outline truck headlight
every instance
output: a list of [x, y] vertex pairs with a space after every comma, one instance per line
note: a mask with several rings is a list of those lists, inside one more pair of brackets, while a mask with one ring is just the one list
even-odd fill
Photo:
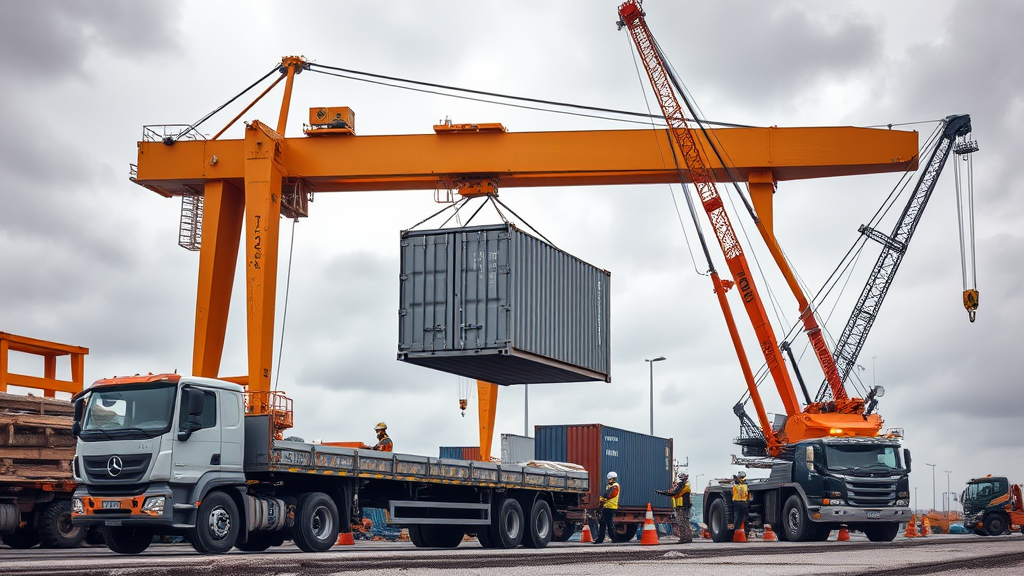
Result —
[[81, 498], [73, 498], [72, 503], [72, 510], [73, 514], [84, 514], [84, 506], [83, 502]]
[[896, 502], [896, 506], [904, 507], [909, 506], [910, 502], [909, 503], [909, 499], [898, 499]]
[[151, 497], [146, 498], [141, 510], [150, 513], [157, 515], [162, 515], [164, 510], [165, 502], [165, 497], [161, 496]]
[[838, 498], [832, 498], [834, 499], [830, 499], [829, 505], [836, 506], [844, 506], [846, 502], [842, 499]]

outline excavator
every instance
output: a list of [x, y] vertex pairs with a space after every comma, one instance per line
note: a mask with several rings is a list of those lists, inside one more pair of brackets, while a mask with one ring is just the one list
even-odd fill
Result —
[[[770, 172], [749, 175], [748, 186], [753, 206], [751, 212], [761, 235], [797, 301], [800, 321], [825, 377], [820, 396], [812, 402], [797, 371], [805, 402], [802, 409], [781, 352], [787, 352], [795, 370], [797, 366], [789, 345], [776, 338], [745, 255], [720, 195], [711, 160], [728, 157], [726, 145], [713, 139], [698, 141], [693, 136], [705, 128], [648, 26], [640, 0], [628, 0], [619, 6], [617, 27], [628, 30], [680, 154], [673, 157], [682, 176], [684, 168], [696, 192], [687, 201], [695, 224], [700, 231], [695, 204], [704, 209], [733, 279], [724, 281], [718, 274], [704, 239], [700, 236], [714, 290], [718, 298], [761, 427], [753, 423], [739, 403], [734, 410], [742, 423], [739, 443], [750, 458], [735, 463], [771, 468], [771, 477], [750, 481], [750, 515], [746, 526], [732, 524], [734, 514], [728, 482], [709, 486], [704, 495], [704, 516], [714, 541], [731, 541], [736, 533], [754, 526], [781, 525], [780, 538], [793, 541], [823, 540], [842, 525], [863, 531], [871, 541], [892, 541], [900, 525], [910, 517], [909, 498], [910, 451], [900, 449], [898, 434], [879, 435], [883, 421], [875, 409], [883, 390], [876, 386], [863, 398], [849, 396], [843, 383], [899, 263], [943, 165], [952, 149], [967, 155], [978, 148], [970, 139], [970, 119], [966, 116], [951, 116], [943, 121], [940, 140], [892, 237], [862, 227], [863, 234], [879, 240], [885, 247], [836, 355], [831, 354], [816, 315], [773, 234], [770, 202], [775, 183]], [[725, 292], [737, 286], [767, 367], [784, 405], [785, 414], [770, 423]], [[965, 271], [964, 301], [972, 322], [978, 302], [977, 289], [968, 285]], [[686, 113], [699, 125], [692, 129]]]

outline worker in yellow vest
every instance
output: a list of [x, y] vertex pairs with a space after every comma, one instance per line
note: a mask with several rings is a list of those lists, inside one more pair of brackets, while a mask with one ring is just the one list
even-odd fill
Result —
[[602, 508], [602, 517], [599, 528], [597, 537], [594, 541], [595, 544], [604, 542], [606, 531], [611, 539], [611, 533], [615, 531], [614, 516], [618, 508], [619, 499], [621, 490], [617, 480], [617, 473], [611, 470], [607, 475], [607, 484], [606, 489], [599, 501]]
[[734, 482], [732, 488], [732, 494], [733, 514], [734, 522], [733, 527], [737, 530], [742, 528], [746, 533], [747, 529], [746, 523], [748, 518], [748, 502], [750, 498], [748, 487], [746, 483], [746, 475], [745, 471], [740, 471], [734, 478]]
[[680, 472], [677, 480], [668, 491], [657, 490], [655, 492], [668, 496], [672, 499], [672, 503], [674, 510], [680, 538], [677, 543], [691, 543], [693, 538], [692, 527], [690, 523], [690, 519], [692, 506], [691, 497], [691, 489], [688, 480], [688, 475], [684, 472]]

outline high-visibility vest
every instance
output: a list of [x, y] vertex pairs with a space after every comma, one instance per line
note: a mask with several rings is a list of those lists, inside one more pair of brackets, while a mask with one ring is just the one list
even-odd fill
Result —
[[620, 485], [616, 482], [612, 482], [606, 492], [607, 496], [603, 505], [604, 508], [613, 509], [617, 509], [620, 493]]
[[672, 497], [672, 503], [673, 507], [685, 507], [687, 498], [686, 497], [690, 492], [689, 482], [687, 482], [677, 495]]
[[374, 446], [373, 450], [390, 452], [393, 451], [393, 443], [391, 439], [385, 434], [380, 440], [376, 446]]
[[732, 486], [733, 501], [737, 501], [746, 502], [748, 499], [748, 486], [744, 483], [737, 483]]

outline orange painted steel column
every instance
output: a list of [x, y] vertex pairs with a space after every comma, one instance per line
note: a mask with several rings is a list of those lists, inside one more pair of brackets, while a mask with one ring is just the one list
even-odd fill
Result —
[[493, 438], [498, 390], [498, 385], [479, 380], [477, 382], [480, 438], [480, 461], [490, 461], [490, 455]]
[[245, 234], [247, 298], [248, 303], [247, 334], [249, 392], [271, 391], [271, 374], [274, 331], [274, 311], [278, 262], [277, 253], [280, 223], [280, 199], [282, 184], [282, 170], [279, 163], [284, 139], [260, 121], [254, 121], [245, 131]]
[[200, 251], [192, 373], [197, 376], [218, 378], [225, 337], [230, 301], [232, 292], [245, 207], [244, 192], [222, 179], [206, 183], [204, 192], [203, 239]]
[[[45, 379], [56, 380], [56, 355], [48, 354], [44, 356], [44, 375]], [[55, 391], [52, 389], [44, 389], [44, 397], [51, 398], [55, 398]]]
[[287, 78], [276, 132], [282, 136], [285, 134], [294, 78], [296, 71], [296, 67], [305, 63], [301, 57], [291, 56], [283, 58], [282, 62], [287, 68]]
[[5, 393], [7, 392], [8, 382], [8, 365], [9, 345], [7, 339], [0, 339], [0, 392]]

